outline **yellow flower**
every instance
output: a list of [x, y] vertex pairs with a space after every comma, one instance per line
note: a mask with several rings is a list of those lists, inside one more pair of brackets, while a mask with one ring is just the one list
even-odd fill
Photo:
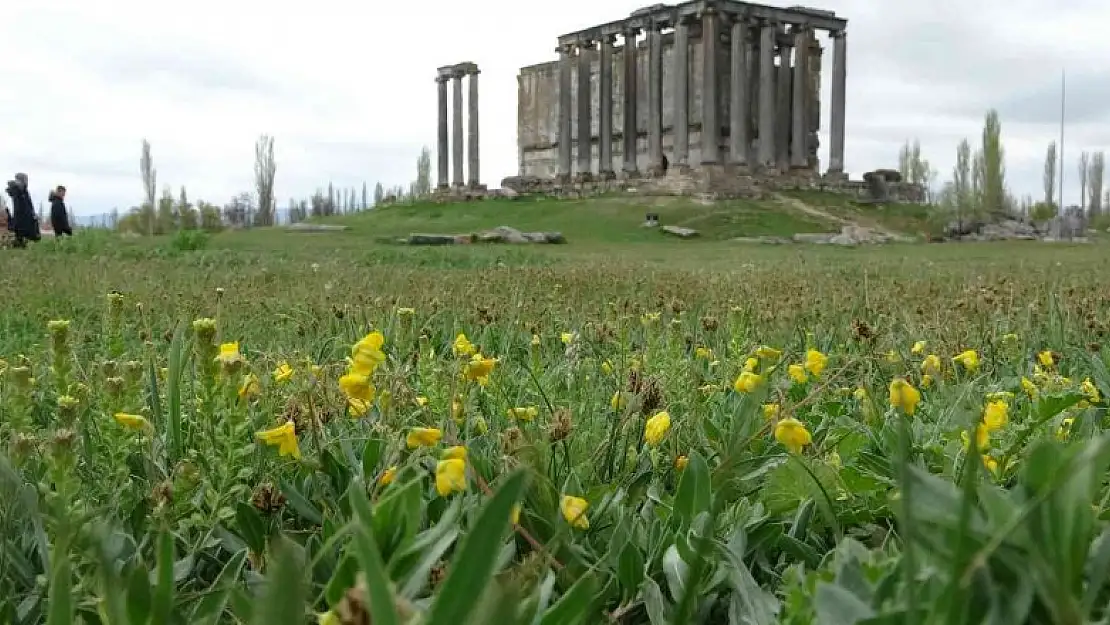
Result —
[[914, 343], [911, 349], [911, 354], [916, 355], [923, 353], [927, 345], [926, 341], [920, 340]]
[[1040, 365], [1045, 368], [1051, 368], [1056, 364], [1051, 350], [1043, 350], [1037, 354], [1037, 360]]
[[138, 430], [148, 429], [150, 426], [149, 422], [143, 416], [139, 415], [120, 412], [116, 412], [114, 416], [115, 421], [121, 425], [129, 429]]
[[417, 406], [422, 408], [427, 406], [429, 401], [427, 397], [423, 396], [415, 396], [415, 402]]
[[455, 492], [461, 492], [466, 490], [466, 480], [465, 475], [466, 461], [460, 458], [449, 458], [438, 462], [436, 466], [435, 483], [437, 492], [440, 496], [445, 497]]
[[560, 502], [560, 510], [565, 520], [574, 527], [578, 529], [589, 529], [589, 522], [586, 514], [589, 504], [586, 500], [581, 498], [567, 495], [563, 495]]
[[533, 333], [530, 343], [533, 348], [538, 348], [541, 344], [541, 339], [539, 335]]
[[273, 377], [276, 383], [284, 383], [289, 381], [294, 375], [294, 370], [287, 362], [283, 362], [273, 371]]
[[942, 360], [935, 354], [930, 354], [924, 358], [921, 364], [921, 371], [924, 375], [928, 375], [934, 377], [940, 376], [942, 372]]
[[362, 417], [368, 412], [371, 406], [371, 402], [359, 398], [347, 397], [347, 404], [349, 411], [351, 417]]
[[509, 418], [527, 422], [533, 421], [538, 416], [538, 409], [534, 406], [530, 406], [526, 407], [517, 407], [508, 409], [508, 414]]
[[1061, 441], [1066, 441], [1070, 436], [1070, 431], [1075, 419], [1071, 417], [1067, 417], [1062, 420], [1056, 432], [1056, 438]]
[[603, 374], [608, 375], [612, 374], [613, 370], [612, 363], [608, 360], [606, 360], [601, 363], [600, 368]]
[[684, 455], [676, 457], [674, 465], [676, 470], [683, 471], [687, 467], [688, 463], [688, 457]]
[[621, 391], [616, 391], [612, 396], [610, 402], [611, 409], [615, 411], [620, 411], [626, 408], [629, 400], [629, 394]]
[[273, 429], [261, 431], [256, 433], [256, 437], [265, 444], [271, 446], [277, 446], [280, 457], [290, 455], [299, 460], [301, 455], [297, 441], [294, 422], [290, 420], [284, 424]]
[[982, 458], [984, 465], [990, 473], [997, 475], [999, 467], [998, 466], [997, 460], [990, 456], [984, 454]]
[[767, 420], [773, 420], [779, 416], [781, 409], [779, 403], [766, 403], [761, 406], [763, 416]]
[[902, 361], [901, 353], [900, 354], [894, 350], [889, 350], [885, 355], [885, 360], [889, 363], [896, 364]]
[[342, 625], [340, 618], [334, 610], [330, 610], [325, 613], [317, 613], [317, 625]]
[[415, 309], [410, 307], [401, 307], [397, 309], [397, 314], [402, 317], [409, 317], [415, 314]]
[[791, 452], [796, 454], [801, 452], [803, 447], [812, 443], [812, 436], [803, 423], [791, 417], [787, 417], [778, 421], [774, 429], [774, 437]]
[[1101, 398], [1099, 390], [1093, 383], [1090, 378], [1085, 378], [1081, 385], [1081, 389], [1091, 403], [1098, 403]]
[[755, 352], [755, 356], [760, 359], [776, 361], [781, 357], [782, 351], [773, 347], [765, 346], [760, 346]]
[[467, 450], [465, 446], [459, 445], [446, 448], [441, 454], [441, 459], [456, 459], [465, 460], [467, 456]]
[[455, 340], [452, 348], [453, 352], [456, 357], [468, 357], [472, 355], [477, 351], [475, 346], [470, 342], [464, 333], [459, 333]]
[[712, 360], [714, 355], [712, 350], [710, 348], [701, 346], [695, 349], [695, 358], [702, 360]]
[[759, 366], [759, 360], [754, 357], [746, 359], [745, 363], [743, 367], [743, 371], [755, 373]]
[[510, 516], [510, 520], [513, 525], [519, 525], [520, 516], [521, 512], [521, 504], [515, 504], [511, 509]]
[[1021, 385], [1022, 389], [1030, 398], [1035, 400], [1038, 394], [1038, 390], [1036, 385], [1030, 380], [1026, 377], [1023, 376], [1021, 380]]
[[889, 390], [889, 401], [891, 406], [904, 412], [909, 416], [913, 416], [917, 406], [921, 400], [921, 393], [903, 378], [896, 378], [890, 383]]
[[975, 350], [966, 350], [953, 357], [953, 361], [961, 365], [967, 372], [972, 373], [976, 372], [980, 365], [979, 356]]
[[758, 389], [763, 383], [763, 377], [749, 371], [743, 371], [734, 383], [734, 390], [739, 393], [751, 393]]
[[921, 388], [929, 388], [933, 383], [933, 376], [926, 374], [922, 376], [921, 383]]
[[1018, 342], [1019, 336], [1015, 333], [1008, 333], [1003, 335], [1002, 339], [1004, 343], [1009, 344], [1013, 344]]
[[489, 377], [496, 364], [497, 360], [493, 358], [484, 358], [481, 353], [475, 353], [465, 367], [465, 374], [467, 378], [472, 381], [476, 381], [482, 386], [486, 386], [489, 381]]
[[804, 366], [806, 370], [815, 377], [819, 377], [825, 369], [828, 361], [828, 357], [820, 351], [813, 349], [809, 349], [806, 354]]
[[244, 361], [239, 349], [239, 342], [222, 343], [219, 348], [219, 352], [215, 360], [225, 367], [230, 367], [236, 365], [241, 365]]
[[868, 397], [868, 393], [866, 389], [862, 387], [858, 387], [853, 391], [853, 395], [856, 400], [863, 400]]
[[384, 344], [384, 336], [379, 332], [371, 332], [354, 344], [351, 349], [350, 366], [350, 372], [368, 377], [372, 375], [380, 364], [384, 362], [386, 358], [382, 348]]
[[370, 383], [369, 376], [357, 373], [347, 373], [339, 378], [338, 385], [345, 396], [350, 399], [354, 399], [366, 403], [372, 402], [375, 395], [375, 389]]
[[261, 394], [261, 386], [258, 377], [253, 374], [246, 374], [243, 379], [238, 390], [238, 396], [243, 399], [250, 399], [256, 397]]
[[[987, 449], [989, 446], [990, 433], [984, 423], [979, 423], [976, 428], [976, 448], [981, 451]], [[970, 445], [970, 438], [968, 432], [965, 430], [961, 432], [961, 440], [965, 449], [969, 449]]]
[[479, 415], [472, 420], [472, 424], [475, 432], [480, 435], [485, 435], [488, 431], [488, 424], [483, 416]]
[[442, 437], [442, 431], [437, 428], [412, 428], [406, 437], [406, 445], [408, 449], [415, 449], [422, 446], [430, 447], [438, 444]]
[[1008, 416], [1009, 406], [1005, 401], [999, 400], [994, 400], [987, 403], [984, 409], [983, 418], [983, 423], [986, 427], [988, 432], [993, 432], [1002, 429], [1008, 422]]
[[383, 486], [391, 484], [395, 479], [398, 469], [399, 468], [395, 465], [387, 468], [381, 476], [378, 481], [379, 484]]
[[565, 332], [560, 334], [560, 339], [563, 344], [568, 346], [576, 340], [578, 334], [571, 332]]
[[668, 412], [662, 411], [649, 418], [646, 423], [644, 437], [647, 445], [653, 447], [657, 446], [663, 439], [671, 427], [671, 420]]
[[804, 384], [809, 380], [805, 369], [802, 365], [796, 364], [792, 364], [788, 366], [788, 374], [795, 384]]

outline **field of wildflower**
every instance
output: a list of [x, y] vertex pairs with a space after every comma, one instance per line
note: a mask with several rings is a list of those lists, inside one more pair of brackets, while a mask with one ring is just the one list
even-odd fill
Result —
[[1107, 487], [1110, 300], [1103, 254], [1097, 247], [1003, 246], [911, 246], [877, 250], [771, 249], [720, 244], [543, 251], [280, 247], [226, 240], [199, 252], [62, 242], [0, 257], [0, 622], [19, 624], [512, 624], [1105, 623], [1110, 616], [1110, 491]]

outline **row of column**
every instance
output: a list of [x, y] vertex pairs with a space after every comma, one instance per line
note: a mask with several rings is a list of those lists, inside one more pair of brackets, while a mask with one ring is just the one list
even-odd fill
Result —
[[[476, 188], [480, 187], [478, 75], [478, 66], [472, 63], [463, 63], [438, 69], [436, 79], [438, 91], [438, 134], [437, 149], [438, 189], [445, 189], [451, 186]], [[467, 177], [464, 185], [463, 128], [463, 79], [469, 75], [467, 106]], [[452, 125], [448, 125], [448, 82], [452, 82]]]
[[[803, 25], [791, 26], [792, 43], [779, 45], [781, 63], [776, 69], [775, 54], [781, 25], [764, 21], [756, 25], [740, 18], [730, 22], [729, 141], [727, 160], [734, 165], [749, 166], [749, 122], [754, 97], [758, 107], [756, 165], [770, 169], [776, 162], [799, 168], [807, 167], [809, 30]], [[637, 84], [637, 37], [640, 29], [631, 26], [623, 35], [623, 171], [629, 175], [637, 173], [637, 89], [647, 87], [649, 174], [659, 175], [663, 168], [662, 131], [662, 22], [652, 24], [647, 31], [648, 68], [646, 85]], [[571, 175], [572, 62], [577, 61], [577, 108], [578, 130], [577, 168], [581, 176], [589, 176], [591, 161], [591, 65], [595, 41], [580, 41], [559, 47], [559, 113], [558, 176], [565, 179]], [[721, 123], [718, 105], [718, 56], [722, 38], [722, 16], [712, 7], [700, 14], [703, 54], [701, 164], [720, 164]], [[674, 24], [674, 166], [687, 166], [689, 157], [689, 18], [680, 18]], [[846, 41], [844, 31], [833, 32], [834, 46], [829, 175], [843, 175], [846, 78]], [[614, 36], [600, 39], [599, 102], [599, 173], [602, 178], [612, 177], [612, 64]], [[776, 111], [790, 111], [790, 120], [778, 121]], [[749, 67], [759, 76], [753, 95]], [[789, 47], [795, 48], [795, 63], [791, 68]], [[757, 51], [759, 57], [752, 62], [750, 56]]]

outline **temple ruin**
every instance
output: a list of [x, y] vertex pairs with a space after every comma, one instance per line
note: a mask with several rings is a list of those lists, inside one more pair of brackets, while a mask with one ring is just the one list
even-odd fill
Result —
[[[655, 5], [632, 13], [629, 17], [558, 37], [558, 60], [522, 68], [518, 77], [518, 123], [519, 175], [507, 185], [527, 180], [544, 181], [546, 185], [614, 180], [695, 179], [705, 186], [727, 188], [729, 178], [801, 177], [832, 182], [844, 180], [846, 57], [846, 20], [831, 12], [801, 7], [781, 8], [728, 0], [697, 0], [676, 5]], [[824, 51], [816, 35], [827, 31], [833, 46], [830, 149], [827, 171], [821, 176], [818, 156], [821, 109], [821, 60]]]
[[[478, 66], [471, 61], [438, 68], [436, 80], [438, 95], [437, 193], [451, 195], [485, 192], [480, 176]], [[464, 179], [463, 100], [463, 78], [469, 76], [467, 103], [466, 138], [466, 175]], [[448, 124], [448, 82], [452, 83], [451, 105], [452, 113], [452, 125]]]

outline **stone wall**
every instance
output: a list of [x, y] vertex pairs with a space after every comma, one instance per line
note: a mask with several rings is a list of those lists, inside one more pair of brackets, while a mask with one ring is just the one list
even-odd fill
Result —
[[[558, 63], [554, 61], [522, 68], [518, 77], [518, 175], [552, 178], [557, 174], [558, 117], [559, 107]], [[700, 25], [690, 26], [689, 73], [689, 164], [699, 164], [701, 159], [702, 88], [703, 50]], [[673, 161], [674, 93], [674, 34], [663, 34], [662, 114], [664, 154]], [[621, 171], [623, 159], [624, 88], [623, 55], [621, 46], [614, 46], [612, 58], [613, 106], [613, 171]], [[810, 44], [817, 61], [811, 65], [808, 86], [811, 92], [808, 104], [812, 109], [808, 147], [811, 168], [818, 172], [817, 141], [820, 119], [820, 43], [813, 35]], [[718, 71], [718, 117], [722, 125], [721, 154], [728, 154], [730, 107], [730, 47], [727, 42], [719, 46]], [[599, 82], [600, 52], [595, 48], [591, 68], [591, 173], [599, 172]], [[648, 118], [648, 89], [640, 88], [637, 94], [637, 169], [646, 172], [650, 167], [647, 138]], [[572, 117], [572, 174], [577, 174], [577, 139], [578, 134], [577, 103], [578, 63], [576, 59], [571, 63]], [[640, 36], [637, 53], [637, 84], [643, 86], [647, 84], [649, 55], [645, 36]], [[758, 100], [753, 79], [751, 110], [751, 152], [754, 156], [757, 140]]]
[[[758, 199], [767, 197], [774, 192], [806, 190], [840, 193], [863, 202], [869, 201], [871, 197], [870, 187], [866, 182], [829, 178], [802, 172], [791, 175], [753, 173], [744, 168], [725, 165], [691, 167], [683, 172], [672, 168], [664, 177], [605, 180], [559, 183], [551, 178], [535, 176], [516, 176], [503, 179], [502, 187], [518, 194], [576, 198], [604, 194], [618, 191], [648, 196], [697, 196], [717, 199], [736, 198]], [[921, 203], [925, 201], [925, 190], [919, 185], [903, 182], [888, 184], [890, 202]]]

